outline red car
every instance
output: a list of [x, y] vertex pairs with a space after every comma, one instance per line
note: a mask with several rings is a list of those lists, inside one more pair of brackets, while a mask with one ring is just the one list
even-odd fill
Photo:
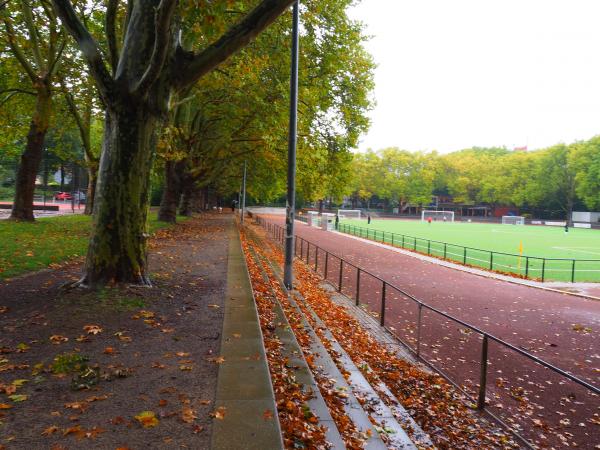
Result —
[[57, 200], [70, 200], [72, 199], [72, 195], [70, 193], [66, 192], [59, 192], [54, 195], [54, 199]]

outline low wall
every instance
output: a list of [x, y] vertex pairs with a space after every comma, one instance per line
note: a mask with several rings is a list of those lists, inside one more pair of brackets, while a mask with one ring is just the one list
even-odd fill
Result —
[[276, 215], [285, 215], [286, 213], [286, 208], [282, 207], [247, 207], [246, 209], [249, 213], [253, 214]]

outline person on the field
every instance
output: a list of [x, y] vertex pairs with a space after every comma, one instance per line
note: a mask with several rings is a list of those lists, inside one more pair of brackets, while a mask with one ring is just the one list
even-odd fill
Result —
[[336, 214], [335, 219], [335, 229], [338, 230], [339, 228], [339, 214]]
[[569, 232], [568, 221], [566, 221], [565, 224], [565, 230], [564, 228], [565, 233], [568, 233]]
[[367, 216], [368, 225], [369, 224], [371, 223], [371, 217], [369, 213]]
[[428, 224], [431, 224], [432, 222], [432, 217], [428, 217], [427, 220]]

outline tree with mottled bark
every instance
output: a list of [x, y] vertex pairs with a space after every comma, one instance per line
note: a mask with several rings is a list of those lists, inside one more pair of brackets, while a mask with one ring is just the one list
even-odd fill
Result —
[[61, 60], [66, 40], [51, 5], [45, 1], [31, 3], [24, 0], [3, 4], [0, 10], [0, 19], [4, 26], [3, 40], [14, 58], [18, 61], [22, 71], [31, 83], [26, 92], [32, 91], [35, 96], [35, 104], [26, 140], [25, 149], [21, 155], [16, 179], [14, 200], [10, 218], [14, 220], [34, 221], [33, 205], [36, 177], [43, 156], [44, 140], [50, 123], [52, 107], [53, 82]]
[[150, 285], [147, 269], [146, 222], [148, 207], [149, 177], [157, 139], [157, 129], [167, 116], [171, 95], [188, 87], [246, 45], [268, 26], [292, 4], [294, 0], [263, 0], [238, 23], [230, 27], [222, 36], [199, 52], [193, 52], [182, 47], [181, 40], [183, 7], [178, 8], [176, 0], [129, 0], [121, 40], [117, 32], [118, 0], [108, 0], [104, 34], [106, 39], [112, 71], [108, 69], [99, 45], [74, 10], [70, 0], [53, 0], [53, 4], [64, 25], [77, 43], [95, 81], [100, 96], [106, 108], [105, 135], [99, 169], [92, 234], [88, 251], [84, 276], [79, 284], [90, 287], [121, 282]]

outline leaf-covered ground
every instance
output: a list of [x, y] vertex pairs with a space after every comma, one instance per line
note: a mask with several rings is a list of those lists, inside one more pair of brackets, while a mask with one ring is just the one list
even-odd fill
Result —
[[[400, 359], [396, 355], [377, 342], [346, 309], [335, 304], [330, 298], [330, 294], [320, 287], [321, 280], [302, 263], [296, 260], [295, 267], [296, 287], [314, 310], [325, 323], [359, 368], [363, 368], [366, 362], [371, 371], [364, 371], [364, 375], [371, 381], [382, 380], [392, 391], [417, 422], [430, 435], [436, 447], [445, 449], [506, 448], [519, 447], [510, 434], [502, 430], [496, 425], [468, 408], [464, 397], [441, 377], [431, 373]], [[282, 261], [281, 249], [264, 238], [264, 246], [255, 250], [265, 253], [281, 265]], [[262, 230], [255, 228], [256, 233], [262, 234]], [[305, 310], [305, 316], [310, 320], [309, 314]]]
[[61, 292], [57, 285], [78, 278], [81, 269], [78, 261], [65, 264], [60, 270], [39, 272], [0, 283], [0, 449], [46, 448], [50, 449], [127, 448], [207, 448], [210, 442], [211, 422], [218, 414], [213, 404], [215, 392], [223, 314], [228, 242], [226, 228], [232, 221], [224, 215], [207, 215], [158, 232], [151, 241], [150, 267], [154, 288], [127, 288], [94, 292], [78, 290]]
[[[311, 339], [303, 323], [302, 318], [291, 305], [281, 287], [277, 282], [269, 266], [256, 261], [249, 253], [261, 253], [260, 246], [248, 239], [244, 239], [244, 249], [257, 304], [278, 410], [278, 414], [286, 448], [306, 448], [323, 449], [328, 447], [322, 426], [307, 404], [312, 395], [296, 380], [294, 367], [290, 365], [288, 358], [282, 352], [282, 345], [278, 338], [275, 329], [285, 325], [277, 322], [273, 309], [276, 301], [280, 304], [302, 350], [306, 361], [311, 370], [316, 383], [345, 444], [347, 449], [361, 449], [368, 438], [366, 434], [360, 431], [344, 411], [344, 404], [347, 394], [334, 388], [335, 383], [323, 375], [317, 370], [311, 350]], [[264, 280], [264, 276], [268, 277], [268, 282]]]
[[[10, 278], [24, 273], [51, 267], [58, 268], [58, 264], [84, 255], [87, 249], [92, 217], [79, 214], [43, 218], [37, 219], [34, 223], [0, 220], [0, 280]], [[148, 226], [151, 233], [165, 227], [169, 224], [157, 221], [157, 215], [154, 211], [150, 216]]]

